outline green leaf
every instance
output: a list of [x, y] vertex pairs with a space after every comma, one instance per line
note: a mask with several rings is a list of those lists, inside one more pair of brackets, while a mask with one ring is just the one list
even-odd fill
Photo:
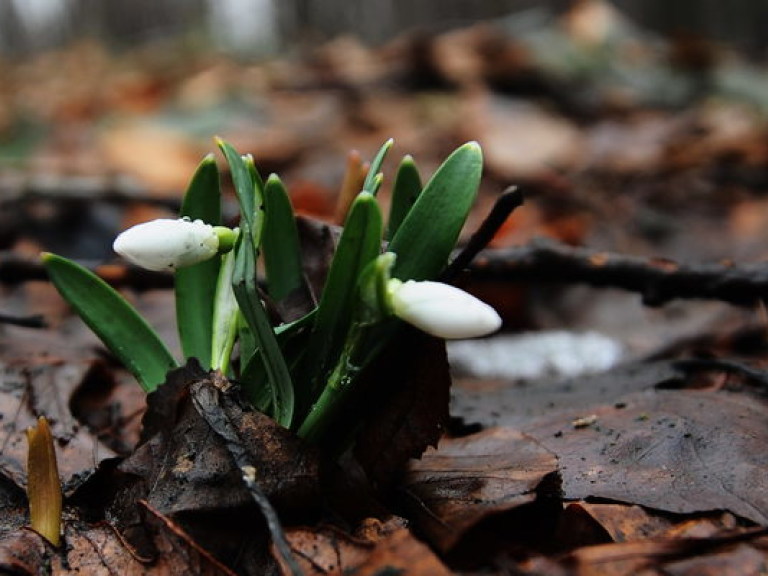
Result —
[[439, 168], [426, 185], [393, 237], [388, 249], [398, 255], [391, 276], [403, 280], [423, 280], [435, 278], [445, 266], [457, 240], [476, 197], [482, 171], [482, 152], [477, 142], [470, 142], [455, 150]]
[[[291, 373], [295, 371], [306, 349], [314, 314], [310, 313], [294, 322], [276, 327], [275, 336], [282, 354]], [[261, 355], [256, 352], [245, 362], [239, 379], [246, 397], [257, 410], [267, 413], [272, 401], [272, 396], [268, 381], [267, 371]]]
[[[177, 324], [182, 350], [185, 357], [196, 357], [204, 368], [209, 368], [211, 363], [211, 351], [213, 304], [220, 259], [217, 257], [198, 264], [176, 270], [174, 275]], [[183, 199], [180, 216], [193, 220], [198, 219], [215, 226], [221, 223], [221, 195], [218, 169], [213, 155], [208, 155], [203, 160], [194, 174]]]
[[52, 282], [62, 296], [109, 349], [137, 379], [146, 392], [150, 392], [165, 381], [166, 373], [176, 367], [177, 363], [160, 338], [132, 306], [117, 292], [89, 270], [65, 258], [49, 253], [42, 253], [42, 261]]
[[363, 191], [367, 191], [374, 195], [376, 195], [381, 184], [382, 178], [377, 178], [380, 173], [381, 167], [387, 154], [393, 146], [394, 140], [390, 138], [382, 146], [372, 161], [363, 186]]
[[263, 210], [263, 190], [261, 180], [250, 156], [242, 157], [229, 143], [217, 138], [216, 141], [229, 165], [233, 183], [241, 210], [241, 217], [250, 227], [251, 232], [257, 239], [261, 226], [260, 222], [255, 221], [256, 215]]
[[268, 179], [264, 188], [265, 210], [265, 220], [262, 235], [262, 247], [269, 295], [275, 300], [279, 301], [303, 286], [304, 282], [299, 235], [290, 199], [279, 177], [273, 174]]
[[261, 301], [256, 280], [256, 258], [257, 254], [247, 222], [236, 248], [235, 267], [233, 278], [233, 290], [242, 314], [256, 340], [258, 352], [264, 365], [272, 397], [273, 418], [283, 426], [290, 427], [293, 418], [294, 406], [294, 391], [289, 371], [277, 342], [274, 332]]
[[297, 389], [302, 410], [307, 410], [324, 385], [323, 379], [335, 363], [343, 347], [356, 303], [359, 277], [366, 266], [379, 255], [381, 249], [382, 231], [382, 218], [378, 204], [374, 196], [368, 192], [361, 192], [353, 202], [335, 252], [315, 317], [315, 322], [303, 363], [302, 383], [309, 383], [309, 389]]
[[242, 374], [243, 367], [247, 365], [256, 352], [257, 346], [256, 339], [251, 330], [241, 313], [238, 316], [238, 326], [237, 324], [238, 333], [239, 359], [241, 372]]
[[406, 216], [420, 195], [422, 188], [421, 180], [418, 169], [412, 157], [408, 155], [403, 158], [397, 172], [393, 187], [390, 209], [387, 225], [387, 239], [391, 240], [401, 225]]

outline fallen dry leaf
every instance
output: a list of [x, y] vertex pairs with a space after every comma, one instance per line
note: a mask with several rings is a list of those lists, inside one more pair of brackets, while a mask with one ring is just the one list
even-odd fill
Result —
[[442, 440], [437, 449], [429, 449], [419, 461], [413, 461], [404, 482], [403, 489], [411, 506], [416, 523], [438, 549], [446, 551], [453, 547], [468, 530], [489, 516], [508, 511], [534, 501], [537, 496], [536, 490], [548, 476], [553, 476], [557, 469], [557, 459], [551, 452], [529, 437], [509, 428], [492, 428], [467, 437]]
[[[407, 576], [447, 576], [451, 573], [432, 551], [424, 544], [416, 539], [407, 528], [400, 526], [395, 522], [385, 526], [382, 534], [379, 534], [372, 540], [351, 536], [332, 527], [308, 528], [296, 528], [288, 531], [287, 537], [305, 576], [330, 576], [348, 574], [363, 576], [373, 576], [392, 573]], [[291, 574], [285, 565], [280, 565], [285, 575]]]
[[563, 480], [563, 493], [568, 500], [595, 497], [636, 504], [677, 513], [686, 513], [727, 510], [760, 524], [768, 522], [768, 485], [762, 472], [768, 464], [768, 457], [763, 449], [768, 441], [764, 402], [747, 394], [685, 390], [660, 390], [635, 393], [622, 397], [621, 402], [611, 406], [594, 406], [589, 411], [597, 416], [595, 424], [587, 428], [574, 428], [570, 422], [583, 414], [582, 410], [542, 418], [523, 427], [524, 431], [558, 456]]

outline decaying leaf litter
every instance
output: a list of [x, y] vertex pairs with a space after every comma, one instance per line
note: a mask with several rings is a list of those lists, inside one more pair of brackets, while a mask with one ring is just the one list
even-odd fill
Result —
[[[168, 277], [124, 268], [105, 252], [117, 231], [134, 222], [171, 214], [193, 166], [209, 148], [180, 120], [155, 126], [132, 115], [130, 103], [105, 98], [106, 91], [66, 94], [38, 109], [49, 133], [2, 179], [2, 336], [2, 565], [19, 573], [119, 570], [134, 573], [265, 573], [274, 569], [315, 573], [506, 573], [553, 574], [758, 573], [765, 562], [765, 410], [763, 268], [766, 241], [764, 92], [733, 93], [726, 80], [744, 72], [763, 79], [760, 67], [719, 58], [717, 46], [707, 46], [711, 60], [673, 61], [677, 46], [651, 43], [633, 28], [604, 44], [579, 26], [578, 11], [521, 35], [486, 26], [426, 37], [406, 37], [376, 52], [344, 40], [323, 47], [309, 63], [274, 63], [277, 73], [254, 90], [254, 75], [222, 75], [220, 63], [185, 63], [176, 86], [166, 85], [154, 109], [158, 120], [170, 109], [185, 111], [179, 94], [205, 94], [192, 109], [202, 115], [229, 110], [237, 145], [283, 173], [294, 201], [305, 213], [332, 219], [347, 149], [373, 150], [390, 135], [428, 171], [450, 146], [474, 137], [484, 146], [486, 165], [481, 201], [466, 234], [476, 227], [503, 189], [517, 184], [527, 198], [461, 280], [504, 314], [509, 334], [564, 329], [599, 331], [622, 344], [624, 364], [601, 374], [566, 376], [555, 359], [538, 379], [504, 375], [477, 380], [456, 366], [450, 415], [442, 441], [405, 467], [422, 422], [443, 421], [449, 383], [438, 346], [402, 343], [415, 354], [402, 366], [382, 361], [381, 385], [398, 389], [379, 419], [371, 421], [355, 458], [335, 462], [297, 442], [259, 414], [246, 412], [237, 396], [190, 365], [173, 375], [166, 390], [145, 400], [135, 384], [56, 297], [34, 257], [42, 249], [55, 249], [94, 265], [170, 338], [174, 331]], [[57, 551], [27, 528], [25, 429], [44, 413], [52, 423], [65, 498], [64, 545]], [[224, 431], [233, 427], [277, 516], [292, 562], [274, 547], [260, 509], [236, 468]], [[317, 239], [331, 240], [335, 232], [312, 221], [310, 267], [327, 268], [328, 254]], [[630, 47], [638, 50], [632, 84], [616, 73]], [[221, 95], [222, 86], [249, 95], [244, 106], [230, 110]], [[350, 51], [371, 64], [364, 80], [346, 68]], [[568, 55], [581, 55], [589, 63], [576, 74], [556, 65]], [[80, 68], [84, 81], [117, 82], [121, 79]], [[13, 79], [25, 89], [23, 72], [51, 64], [31, 61]], [[92, 122], [107, 111], [121, 117], [109, 127]], [[16, 326], [40, 313], [47, 328]], [[93, 136], [96, 147], [61, 145]], [[270, 111], [252, 131], [256, 107]], [[176, 181], [157, 165], [179, 167]], [[105, 66], [111, 57], [102, 53], [90, 66]], [[701, 76], [716, 79], [701, 92]], [[10, 91], [2, 97], [18, 107]], [[157, 83], [150, 70], [143, 81]]]

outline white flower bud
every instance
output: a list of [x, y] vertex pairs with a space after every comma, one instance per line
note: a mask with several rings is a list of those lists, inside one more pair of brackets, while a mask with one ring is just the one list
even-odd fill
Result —
[[493, 308], [464, 291], [453, 286], [437, 282], [410, 280], [404, 283], [393, 278], [389, 284], [389, 289], [392, 306], [395, 315], [423, 331], [434, 336], [449, 339], [469, 338], [486, 335], [496, 331], [501, 326], [502, 320]]
[[216, 255], [219, 249], [219, 236], [216, 229], [200, 220], [178, 219], [158, 219], [137, 225], [121, 233], [114, 242], [113, 250], [134, 264], [150, 270], [174, 269], [192, 265], [206, 260]]

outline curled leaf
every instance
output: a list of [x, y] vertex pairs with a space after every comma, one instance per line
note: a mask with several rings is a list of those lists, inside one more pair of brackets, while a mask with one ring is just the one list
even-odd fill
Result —
[[29, 446], [28, 457], [28, 469], [27, 488], [30, 510], [31, 527], [55, 546], [59, 546], [61, 529], [62, 492], [52, 434], [46, 418], [41, 415], [36, 426], [27, 430], [27, 437]]

